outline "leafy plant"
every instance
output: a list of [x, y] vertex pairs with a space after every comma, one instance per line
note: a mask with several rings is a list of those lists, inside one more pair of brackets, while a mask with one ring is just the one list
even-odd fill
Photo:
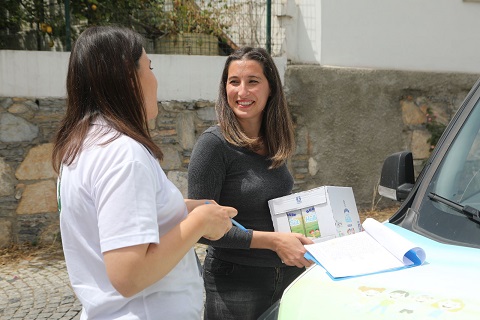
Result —
[[223, 11], [227, 8], [225, 0], [220, 0], [210, 1], [206, 5], [204, 0], [198, 6], [194, 0], [173, 0], [173, 10], [166, 13], [166, 23], [164, 27], [165, 32], [170, 34], [197, 33], [210, 34], [219, 37], [221, 37], [229, 26], [221, 21], [221, 16]]
[[[34, 36], [33, 44], [24, 45], [31, 49], [42, 50], [45, 46], [53, 47], [57, 38], [65, 36], [65, 25], [64, 12], [59, 8], [63, 1], [48, 2], [41, 0], [22, 0], [18, 1], [6, 0], [0, 9], [0, 34], [3, 40], [0, 44], [2, 48], [7, 48], [11, 47], [15, 49], [20, 45], [18, 34], [26, 35], [28, 34]], [[16, 41], [9, 41], [8, 37], [12, 40]]]
[[220, 52], [227, 54], [237, 47], [227, 34], [232, 22], [231, 16], [237, 10], [235, 5], [228, 6], [226, 0], [169, 0], [157, 5], [157, 7], [151, 10], [138, 12], [138, 26], [144, 30], [145, 37], [150, 40], [153, 45], [153, 50], [158, 53], [175, 54], [214, 54]]
[[[201, 33], [213, 35], [227, 42], [225, 32], [229, 26], [225, 23], [224, 15], [230, 10], [225, 0], [196, 1], [192, 0], [70, 0], [70, 32], [73, 41], [87, 26], [115, 24], [128, 27], [136, 30], [152, 40], [159, 37], [187, 33]], [[36, 50], [42, 50], [46, 43], [49, 47], [66, 45], [65, 0], [46, 1], [42, 0], [1, 0], [6, 3], [0, 6], [0, 48], [6, 48], [9, 37], [13, 39], [27, 32], [34, 33], [36, 41]]]

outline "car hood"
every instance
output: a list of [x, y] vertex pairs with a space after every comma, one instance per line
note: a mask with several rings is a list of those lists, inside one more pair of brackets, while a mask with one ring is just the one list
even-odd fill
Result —
[[478, 292], [480, 288], [480, 249], [443, 244], [389, 223], [385, 225], [424, 249], [426, 253], [426, 260], [423, 265], [399, 270], [337, 280], [333, 280], [323, 268], [317, 265], [310, 268], [284, 291], [280, 304], [279, 319], [289, 320], [298, 319], [385, 319], [386, 317], [394, 319], [480, 319], [480, 304], [478, 298]]

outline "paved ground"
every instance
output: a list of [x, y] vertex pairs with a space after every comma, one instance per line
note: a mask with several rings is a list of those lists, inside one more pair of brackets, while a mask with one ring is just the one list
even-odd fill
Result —
[[[23, 259], [18, 262], [5, 264], [0, 266], [0, 320], [24, 319], [26, 320], [55, 319], [68, 320], [80, 318], [81, 305], [76, 298], [70, 286], [65, 264], [61, 255], [52, 255], [45, 254], [31, 259]], [[205, 250], [204, 246], [198, 245], [196, 250], [201, 260], [204, 258]]]
[[20, 263], [3, 266], [0, 270], [0, 319], [4, 320], [17, 319], [79, 319], [81, 307], [70, 286], [64, 260], [57, 257], [50, 260], [41, 259], [27, 260], [22, 260]]

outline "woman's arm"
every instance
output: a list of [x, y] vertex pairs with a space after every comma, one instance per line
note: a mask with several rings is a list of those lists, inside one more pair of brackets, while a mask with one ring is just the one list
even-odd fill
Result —
[[307, 267], [313, 264], [312, 262], [304, 258], [304, 255], [306, 251], [304, 244], [311, 244], [314, 242], [301, 234], [295, 233], [265, 232], [259, 231], [253, 231], [253, 235], [251, 244], [251, 248], [266, 249], [275, 251], [285, 265], [301, 267]]
[[108, 251], [104, 253], [104, 259], [108, 276], [115, 289], [126, 298], [132, 296], [158, 281], [171, 271], [175, 266], [202, 236], [212, 240], [220, 239], [231, 227], [231, 222], [230, 218], [235, 216], [237, 212], [234, 208], [213, 204], [198, 206], [181, 222], [161, 238], [159, 244], [142, 244]]
[[187, 211], [190, 213], [192, 211], [197, 207], [201, 205], [208, 204], [217, 204], [214, 200], [208, 199], [202, 199], [198, 200], [192, 199], [184, 199], [187, 209]]
[[225, 147], [219, 137], [212, 133], [206, 132], [201, 135], [193, 148], [188, 167], [188, 198], [193, 199], [212, 199], [218, 202], [226, 174], [226, 162]]
[[[188, 169], [188, 197], [192, 199], [211, 199], [213, 200], [206, 200], [215, 202], [219, 200], [227, 169], [228, 163], [224, 144], [218, 136], [210, 132], [206, 132], [201, 135], [197, 141], [192, 152]], [[218, 241], [211, 241], [205, 238], [200, 238], [199, 243], [221, 247], [248, 249], [250, 246], [252, 230], [247, 233], [234, 226], [224, 237]], [[195, 207], [198, 201], [204, 204], [204, 200], [188, 200], [187, 208]]]

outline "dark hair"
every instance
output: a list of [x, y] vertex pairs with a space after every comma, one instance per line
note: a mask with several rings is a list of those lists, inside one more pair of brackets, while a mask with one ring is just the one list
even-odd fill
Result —
[[[266, 50], [262, 48], [243, 47], [233, 52], [227, 59], [222, 74], [216, 106], [217, 115], [222, 132], [226, 140], [233, 145], [244, 147], [254, 150], [258, 149], [260, 143], [265, 144], [267, 155], [272, 162], [271, 168], [276, 168], [282, 165], [287, 159], [293, 155], [295, 148], [295, 142], [293, 124], [284, 93], [280, 76], [273, 60]], [[265, 107], [260, 130], [261, 139], [251, 139], [244, 133], [233, 111], [228, 103], [226, 89], [229, 67], [232, 61], [237, 60], [253, 60], [258, 62], [262, 66], [263, 72], [269, 84], [270, 90], [270, 94]]]
[[127, 135], [145, 146], [158, 158], [162, 159], [163, 155], [160, 149], [152, 140], [149, 132], [142, 89], [137, 74], [139, 66], [139, 60], [143, 51], [143, 39], [138, 33], [125, 28], [109, 26], [95, 26], [87, 29], [79, 36], [73, 48], [70, 56], [66, 83], [67, 91], [67, 110], [55, 137], [52, 159], [54, 169], [58, 172], [61, 163], [71, 164], [80, 152], [86, 136], [93, 120], [97, 117], [101, 117], [107, 124], [120, 133], [107, 143], [115, 139], [121, 134]]

